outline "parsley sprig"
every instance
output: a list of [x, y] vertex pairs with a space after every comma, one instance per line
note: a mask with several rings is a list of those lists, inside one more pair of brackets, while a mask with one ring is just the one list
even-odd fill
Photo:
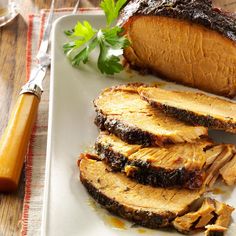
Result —
[[129, 41], [126, 37], [122, 35], [122, 29], [118, 26], [111, 26], [117, 18], [120, 10], [124, 4], [125, 4], [126, 0], [117, 0], [116, 2], [113, 0], [103, 0], [100, 5], [105, 13], [106, 17], [106, 27], [101, 29], [94, 29], [88, 21], [78, 22], [72, 30], [65, 31], [65, 33], [68, 37], [71, 40], [63, 45], [64, 52], [69, 60], [73, 66], [78, 67], [82, 61], [85, 65], [89, 59], [89, 54], [98, 46], [100, 50], [97, 62], [97, 65], [101, 73], [111, 75], [118, 73], [123, 70], [123, 66], [120, 62], [120, 57], [123, 53], [123, 49], [130, 45]]

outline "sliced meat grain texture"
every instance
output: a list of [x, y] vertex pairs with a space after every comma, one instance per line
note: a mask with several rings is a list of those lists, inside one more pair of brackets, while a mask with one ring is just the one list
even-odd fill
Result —
[[145, 148], [140, 145], [134, 145], [128, 144], [118, 138], [114, 135], [104, 132], [99, 135], [96, 142], [95, 147], [98, 154], [113, 170], [118, 171], [116, 170], [122, 171], [129, 177], [134, 179], [143, 184], [149, 184], [153, 186], [170, 187], [181, 187], [193, 189], [196, 188], [200, 188], [204, 182], [205, 173], [203, 167], [206, 161], [206, 155], [204, 151], [205, 147], [212, 145], [212, 143], [205, 141], [200, 141], [196, 143], [191, 143], [170, 145], [163, 147], [149, 147]]
[[[208, 159], [205, 166], [206, 173], [205, 180], [205, 185], [212, 187], [219, 176], [221, 173], [221, 175], [223, 179], [228, 185], [232, 185], [232, 180], [235, 181], [236, 177], [236, 173], [231, 171], [229, 171], [229, 175], [225, 174], [225, 170], [229, 168], [228, 165], [234, 158], [235, 154], [235, 146], [230, 144], [223, 144], [220, 146], [216, 146], [212, 148], [212, 150], [207, 151]], [[221, 150], [218, 155], [215, 155], [214, 152], [218, 153], [219, 147]]]
[[[200, 140], [194, 143], [190, 143], [167, 145], [164, 147], [143, 147], [140, 145], [132, 145], [126, 143], [114, 135], [105, 132], [101, 132], [96, 141], [95, 148], [99, 157], [109, 165], [112, 170], [124, 172], [127, 176], [141, 183], [162, 187], [173, 187], [193, 189], [203, 187], [201, 185], [212, 186], [219, 176], [220, 175], [219, 170], [224, 168], [225, 163], [235, 154], [235, 146], [228, 144], [219, 144], [217, 145], [205, 140]], [[231, 179], [235, 177], [236, 173], [230, 173]]]
[[203, 189], [199, 190], [186, 190], [155, 188], [146, 185], [138, 184], [121, 173], [107, 171], [107, 165], [101, 161], [88, 159], [84, 154], [82, 159], [79, 163], [80, 175], [80, 180], [92, 197], [99, 203], [109, 211], [115, 214], [140, 225], [151, 228], [157, 228], [169, 226], [174, 218], [179, 215], [182, 215], [189, 210], [189, 206], [197, 199], [201, 196], [204, 191]]
[[145, 69], [155, 73], [169, 80], [191, 86], [206, 91], [220, 95], [231, 97], [236, 96], [236, 25], [234, 16], [212, 8], [212, 1], [204, 0], [131, 0], [120, 13], [119, 25], [123, 26], [126, 35], [132, 44], [124, 50], [124, 55], [126, 59], [132, 67], [141, 70]]
[[236, 102], [198, 92], [184, 91], [176, 91], [166, 90], [161, 88], [155, 87], [143, 87], [138, 88], [139, 95], [150, 104], [150, 105], [167, 114], [177, 118], [178, 119], [190, 123], [194, 125], [201, 125], [209, 128], [227, 131], [227, 132], [236, 133]]
[[219, 170], [219, 172], [226, 184], [230, 185], [234, 185], [236, 182], [236, 154], [234, 154], [232, 158]]
[[122, 140], [132, 144], [140, 144], [148, 146], [152, 145], [155, 146], [157, 145], [161, 146], [165, 144], [188, 142], [194, 142], [203, 136], [207, 136], [208, 130], [202, 126], [195, 126], [189, 125], [163, 113], [153, 108], [146, 102], [142, 100], [137, 92], [137, 87], [127, 85], [129, 86], [121, 86], [105, 89], [94, 102], [97, 114], [95, 122], [101, 130], [107, 130], [122, 139]]

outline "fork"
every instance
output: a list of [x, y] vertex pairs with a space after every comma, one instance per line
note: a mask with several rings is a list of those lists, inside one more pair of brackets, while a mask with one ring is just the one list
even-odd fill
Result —
[[36, 66], [33, 69], [28, 82], [23, 86], [14, 109], [11, 115], [7, 126], [0, 141], [0, 191], [8, 192], [16, 190], [18, 185], [23, 164], [29, 141], [36, 118], [38, 107], [43, 90], [42, 85], [43, 80], [46, 74], [47, 69], [50, 64], [50, 55], [47, 53], [49, 44], [50, 34], [52, 26], [54, 9], [54, 0], [52, 0], [49, 14], [40, 46], [36, 57], [38, 62]]
[[80, 0], [78, 0], [75, 6], [74, 7], [72, 14], [76, 14], [77, 11], [79, 6]]

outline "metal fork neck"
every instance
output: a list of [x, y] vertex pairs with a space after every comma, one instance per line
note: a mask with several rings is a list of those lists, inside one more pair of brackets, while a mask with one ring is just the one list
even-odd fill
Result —
[[41, 96], [43, 91], [37, 84], [31, 83], [26, 83], [22, 88], [20, 94], [20, 95], [22, 94], [26, 94], [28, 93], [36, 95], [40, 100], [41, 98]]

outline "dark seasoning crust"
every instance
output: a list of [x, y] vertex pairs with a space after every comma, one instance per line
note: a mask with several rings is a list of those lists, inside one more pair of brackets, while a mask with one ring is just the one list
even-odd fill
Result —
[[95, 144], [95, 148], [96, 152], [100, 158], [106, 162], [112, 169], [114, 171], [122, 171], [125, 167], [127, 163], [127, 158], [121, 154], [113, 151], [112, 149], [109, 145], [105, 146], [100, 143], [98, 139]]
[[163, 16], [187, 20], [194, 23], [200, 24], [208, 28], [216, 31], [228, 38], [236, 42], [236, 26], [235, 15], [224, 12], [217, 8], [212, 8], [212, 0], [131, 0], [127, 5], [121, 12], [118, 24], [121, 25], [125, 24], [132, 16], [144, 15]]
[[144, 131], [140, 129], [135, 126], [126, 125], [126, 124], [121, 122], [120, 120], [112, 119], [107, 118], [107, 116], [103, 114], [98, 110], [95, 119], [95, 123], [101, 131], [107, 130], [109, 132], [114, 134], [124, 141], [130, 144], [140, 144], [146, 146], [156, 146], [157, 144], [161, 145], [166, 144], [172, 144], [173, 142], [169, 139], [162, 140], [161, 137], [158, 141], [156, 137], [155, 137], [149, 133]]
[[168, 170], [161, 168], [151, 168], [149, 163], [145, 162], [137, 161], [134, 163], [130, 163], [125, 156], [112, 150], [112, 149], [108, 144], [107, 146], [103, 145], [97, 141], [95, 145], [96, 150], [98, 155], [111, 167], [113, 171], [121, 171], [125, 169], [126, 165], [129, 165], [134, 167], [130, 172], [128, 176], [129, 177], [143, 184], [147, 184], [151, 185], [155, 187], [183, 187], [191, 189], [197, 189], [201, 187], [203, 183], [204, 179], [203, 173], [199, 170], [189, 171], [185, 168], [178, 169], [174, 170]]
[[210, 128], [215, 129], [219, 129], [234, 133], [236, 132], [236, 124], [229, 120], [226, 122], [220, 120], [208, 115], [209, 116], [205, 116], [197, 114], [193, 112], [169, 106], [165, 104], [156, 103], [156, 102], [148, 100], [145, 96], [141, 96], [144, 100], [148, 102], [151, 106], [159, 109], [166, 114], [172, 115], [173, 116], [182, 121], [184, 121], [192, 124], [193, 125], [199, 125]]

